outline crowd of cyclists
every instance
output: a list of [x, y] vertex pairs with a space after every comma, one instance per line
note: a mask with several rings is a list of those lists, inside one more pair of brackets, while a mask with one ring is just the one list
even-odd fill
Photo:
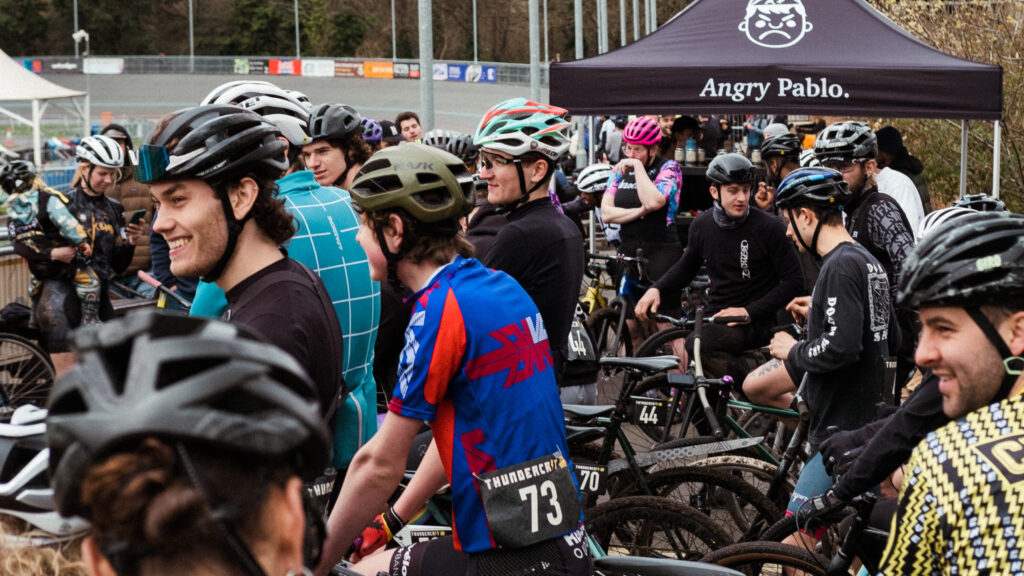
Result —
[[[875, 132], [863, 122], [838, 121], [806, 135], [761, 116], [745, 121], [745, 153], [717, 149], [723, 133], [717, 119], [667, 116], [610, 119], [596, 163], [567, 178], [567, 158], [574, 136], [566, 109], [515, 97], [490, 107], [473, 135], [423, 129], [415, 112], [379, 122], [342, 103], [313, 104], [303, 95], [267, 82], [243, 80], [217, 86], [197, 105], [166, 116], [138, 148], [119, 125], [80, 141], [77, 185], [66, 195], [46, 187], [29, 162], [13, 161], [0, 167], [12, 241], [30, 266], [33, 319], [59, 373], [44, 413], [26, 406], [0, 425], [0, 436], [17, 439], [0, 456], [9, 485], [20, 518], [60, 539], [83, 536], [78, 569], [94, 575], [233, 574], [264, 576], [330, 573], [342, 559], [358, 574], [592, 574], [578, 481], [572, 471], [562, 405], [597, 403], [596, 374], [575, 369], [581, 356], [572, 339], [587, 254], [581, 217], [590, 211], [616, 254], [644, 259], [647, 290], [635, 305], [635, 322], [693, 312], [680, 296], [700, 273], [711, 281], [704, 313], [738, 320], [704, 326], [701, 353], [733, 357], [766, 348], [766, 362], [737, 376], [735, 392], [761, 404], [788, 409], [799, 394], [809, 407], [810, 458], [800, 473], [786, 512], [802, 518], [842, 505], [887, 483], [899, 491], [872, 513], [872, 522], [893, 533], [884, 549], [865, 545], [859, 553], [882, 574], [1022, 574], [1020, 516], [1024, 347], [1024, 220], [993, 198], [976, 194], [936, 211], [899, 166], [921, 173], [893, 127]], [[131, 263], [142, 236], [148, 238], [154, 276], [191, 303], [187, 312], [138, 311], [113, 320], [110, 287]], [[402, 548], [386, 544], [444, 488], [451, 492], [452, 534]], [[127, 182], [150, 197], [153, 209], [129, 210], [107, 193], [116, 182]], [[677, 154], [693, 140], [711, 154], [698, 185]], [[683, 371], [694, 359], [693, 336], [671, 343]], [[811, 549], [820, 532], [791, 534], [787, 543]], [[47, 565], [9, 564], [26, 573], [54, 571], [60, 556]], [[22, 558], [31, 553], [8, 538], [4, 556]], [[410, 454], [418, 456], [414, 476], [404, 479]], [[775, 329], [796, 320], [804, 335]]]

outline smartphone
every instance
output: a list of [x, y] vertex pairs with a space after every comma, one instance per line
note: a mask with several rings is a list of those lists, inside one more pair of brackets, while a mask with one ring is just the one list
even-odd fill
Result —
[[132, 212], [130, 217], [128, 221], [129, 224], [135, 224], [141, 221], [145, 215], [147, 211], [146, 209], [140, 209]]

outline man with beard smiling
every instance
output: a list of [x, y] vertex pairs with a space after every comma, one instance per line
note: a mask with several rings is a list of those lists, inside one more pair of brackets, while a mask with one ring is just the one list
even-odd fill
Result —
[[[638, 319], [645, 320], [649, 311], [658, 312], [662, 291], [681, 289], [690, 283], [704, 264], [707, 268], [713, 288], [707, 313], [725, 316], [750, 316], [746, 324], [731, 323], [727, 325], [709, 324], [704, 326], [703, 352], [717, 351], [737, 355], [745, 350], [767, 344], [777, 312], [802, 291], [802, 276], [794, 246], [785, 236], [785, 228], [778, 219], [759, 210], [750, 210], [750, 190], [755, 177], [750, 161], [738, 154], [727, 154], [715, 157], [705, 173], [711, 183], [710, 192], [715, 202], [713, 207], [696, 218], [690, 228], [687, 247], [682, 258], [663, 275], [635, 306]], [[692, 337], [687, 339], [687, 352], [692, 354]]]
[[953, 225], [926, 236], [910, 255], [903, 270], [898, 294], [899, 304], [919, 309], [922, 327], [915, 357], [918, 364], [931, 369], [939, 381], [943, 414], [956, 420], [929, 434], [913, 452], [901, 490], [899, 505], [879, 574], [1020, 574], [1021, 538], [1024, 521], [1019, 509], [1024, 491], [1021, 465], [1024, 442], [1024, 402], [1021, 398], [1024, 337], [1024, 217], [1007, 213], [979, 213], [958, 218]]
[[140, 153], [139, 178], [149, 184], [158, 213], [152, 229], [167, 239], [172, 273], [179, 276], [199, 276], [225, 290], [229, 306], [224, 319], [249, 326], [269, 341], [293, 355], [318, 387], [322, 415], [330, 418], [344, 383], [341, 377], [341, 331], [329, 297], [320, 279], [305, 266], [289, 258], [278, 248], [294, 235], [294, 222], [276, 195], [276, 181], [288, 167], [286, 147], [277, 128], [255, 113], [224, 105], [209, 105], [187, 109], [164, 118]]

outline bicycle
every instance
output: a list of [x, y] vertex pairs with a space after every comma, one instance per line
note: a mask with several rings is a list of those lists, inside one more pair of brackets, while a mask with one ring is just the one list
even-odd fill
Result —
[[[742, 534], [748, 527], [748, 517], [781, 518], [781, 511], [760, 492], [733, 474], [699, 465], [679, 464], [679, 461], [732, 450], [740, 450], [757, 443], [760, 439], [737, 440], [730, 442], [704, 442], [690, 446], [657, 446], [649, 452], [637, 453], [625, 427], [629, 423], [645, 426], [656, 425], [667, 402], [633, 395], [633, 389], [647, 374], [673, 368], [679, 360], [673, 356], [652, 358], [607, 358], [600, 360], [604, 365], [617, 367], [625, 373], [625, 381], [615, 406], [564, 406], [570, 448], [582, 489], [587, 495], [586, 502], [593, 507], [587, 511], [588, 522], [597, 514], [611, 513], [617, 507], [609, 503], [593, 505], [606, 490], [615, 502], [634, 496], [666, 496], [697, 510], [731, 535]], [[615, 447], [620, 448], [623, 457], [612, 460]], [[628, 504], [649, 507], [649, 503], [633, 501]], [[595, 447], [592, 442], [601, 439], [600, 447]], [[700, 533], [698, 529], [688, 528], [690, 533]]]
[[[743, 569], [744, 574], [765, 574], [764, 565], [801, 569], [804, 573], [825, 576], [843, 576], [848, 575], [860, 543], [865, 538], [873, 538], [885, 543], [889, 536], [889, 532], [869, 526], [869, 520], [878, 498], [873, 493], [865, 493], [846, 505], [822, 511], [801, 522], [799, 514], [789, 516], [779, 521], [764, 532], [760, 541], [737, 543], [709, 553], [701, 561], [723, 566]], [[799, 529], [809, 530], [821, 526], [832, 527], [818, 544], [819, 550], [810, 550], [797, 546], [784, 545], [779, 542]], [[831, 544], [838, 541], [833, 530], [847, 518], [853, 518], [850, 527], [837, 547]], [[860, 557], [869, 573], [876, 574], [879, 568], [875, 559]]]
[[8, 418], [15, 408], [28, 404], [44, 407], [56, 376], [53, 364], [48, 354], [40, 347], [24, 337], [10, 333], [0, 333], [0, 417]]
[[588, 326], [595, 339], [595, 350], [599, 357], [616, 356], [632, 356], [633, 346], [633, 338], [627, 320], [632, 318], [633, 307], [649, 286], [641, 280], [644, 278], [643, 267], [647, 264], [641, 250], [637, 250], [637, 257], [630, 257], [619, 254], [609, 256], [598, 254], [588, 254], [588, 259], [619, 263], [623, 266], [615, 297], [603, 308], [597, 309], [588, 319]]
[[[599, 310], [606, 308], [608, 303], [604, 293], [617, 288], [609, 276], [613, 276], [613, 265], [609, 262], [613, 257], [587, 252], [587, 261], [584, 271], [585, 276], [591, 280], [580, 298], [580, 303], [585, 313], [589, 317]], [[604, 279], [608, 276], [607, 281]]]

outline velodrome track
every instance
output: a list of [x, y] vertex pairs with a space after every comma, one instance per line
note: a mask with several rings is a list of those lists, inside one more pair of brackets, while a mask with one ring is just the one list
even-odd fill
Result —
[[[394, 119], [395, 115], [404, 110], [420, 111], [420, 81], [409, 79], [323, 78], [319, 77], [218, 75], [91, 75], [87, 81], [90, 93], [92, 124], [99, 124], [102, 112], [111, 112], [115, 121], [124, 122], [132, 118], [157, 118], [180, 108], [196, 105], [210, 90], [224, 82], [248, 79], [270, 81], [284, 88], [298, 90], [307, 94], [314, 105], [327, 102], [350, 104], [365, 115], [378, 119]], [[529, 97], [529, 86], [498, 84], [483, 84], [434, 81], [435, 127], [471, 133], [487, 109], [502, 100], [514, 97]], [[47, 79], [71, 89], [86, 90], [86, 77], [81, 75], [47, 75]], [[31, 113], [28, 104], [7, 106], [21, 113]], [[547, 98], [547, 90], [542, 90], [542, 99]]]

